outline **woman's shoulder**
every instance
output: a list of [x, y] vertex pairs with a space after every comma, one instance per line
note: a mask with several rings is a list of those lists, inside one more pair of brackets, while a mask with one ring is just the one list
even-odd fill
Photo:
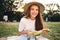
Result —
[[28, 18], [22, 17], [21, 20], [26, 20]]
[[26, 17], [22, 17], [21, 20], [22, 21], [27, 21], [27, 18]]

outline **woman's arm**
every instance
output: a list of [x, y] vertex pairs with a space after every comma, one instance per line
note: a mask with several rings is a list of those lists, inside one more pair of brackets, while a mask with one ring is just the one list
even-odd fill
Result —
[[23, 31], [25, 30], [22, 31], [18, 33], [21, 34], [27, 34], [28, 33], [27, 30]]
[[22, 30], [24, 31], [19, 32], [19, 34], [26, 34], [30, 36], [33, 36], [33, 33], [31, 31], [25, 30], [26, 31]]

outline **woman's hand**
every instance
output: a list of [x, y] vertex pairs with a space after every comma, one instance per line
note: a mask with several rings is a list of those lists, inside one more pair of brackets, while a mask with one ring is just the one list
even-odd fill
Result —
[[50, 30], [46, 28], [44, 29], [43, 30], [43, 34], [47, 34], [49, 31]]
[[30, 36], [33, 36], [33, 33], [30, 31], [29, 30], [27, 34]]
[[22, 30], [22, 31], [18, 33], [20, 34], [27, 34], [28, 32], [28, 30]]

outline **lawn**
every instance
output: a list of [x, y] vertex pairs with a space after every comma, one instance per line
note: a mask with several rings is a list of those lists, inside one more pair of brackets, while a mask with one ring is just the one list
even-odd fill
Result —
[[[18, 28], [19, 22], [0, 22], [0, 37], [5, 37], [15, 35], [19, 35], [18, 30]], [[51, 40], [60, 40], [60, 22], [44, 22], [46, 23], [46, 27], [50, 29], [50, 32], [45, 36]]]
[[19, 35], [18, 32], [18, 24], [20, 23], [16, 22], [11, 23], [13, 22], [0, 22], [0, 37], [5, 37], [15, 35]]
[[51, 40], [60, 40], [60, 22], [46, 22], [46, 26], [50, 29], [50, 32], [49, 32], [47, 37]]

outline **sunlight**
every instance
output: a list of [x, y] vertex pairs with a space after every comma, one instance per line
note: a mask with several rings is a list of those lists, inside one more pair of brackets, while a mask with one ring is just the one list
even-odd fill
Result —
[[60, 0], [25, 0], [22, 2], [26, 3], [30, 2], [35, 1], [45, 4], [56, 3], [60, 4]]

